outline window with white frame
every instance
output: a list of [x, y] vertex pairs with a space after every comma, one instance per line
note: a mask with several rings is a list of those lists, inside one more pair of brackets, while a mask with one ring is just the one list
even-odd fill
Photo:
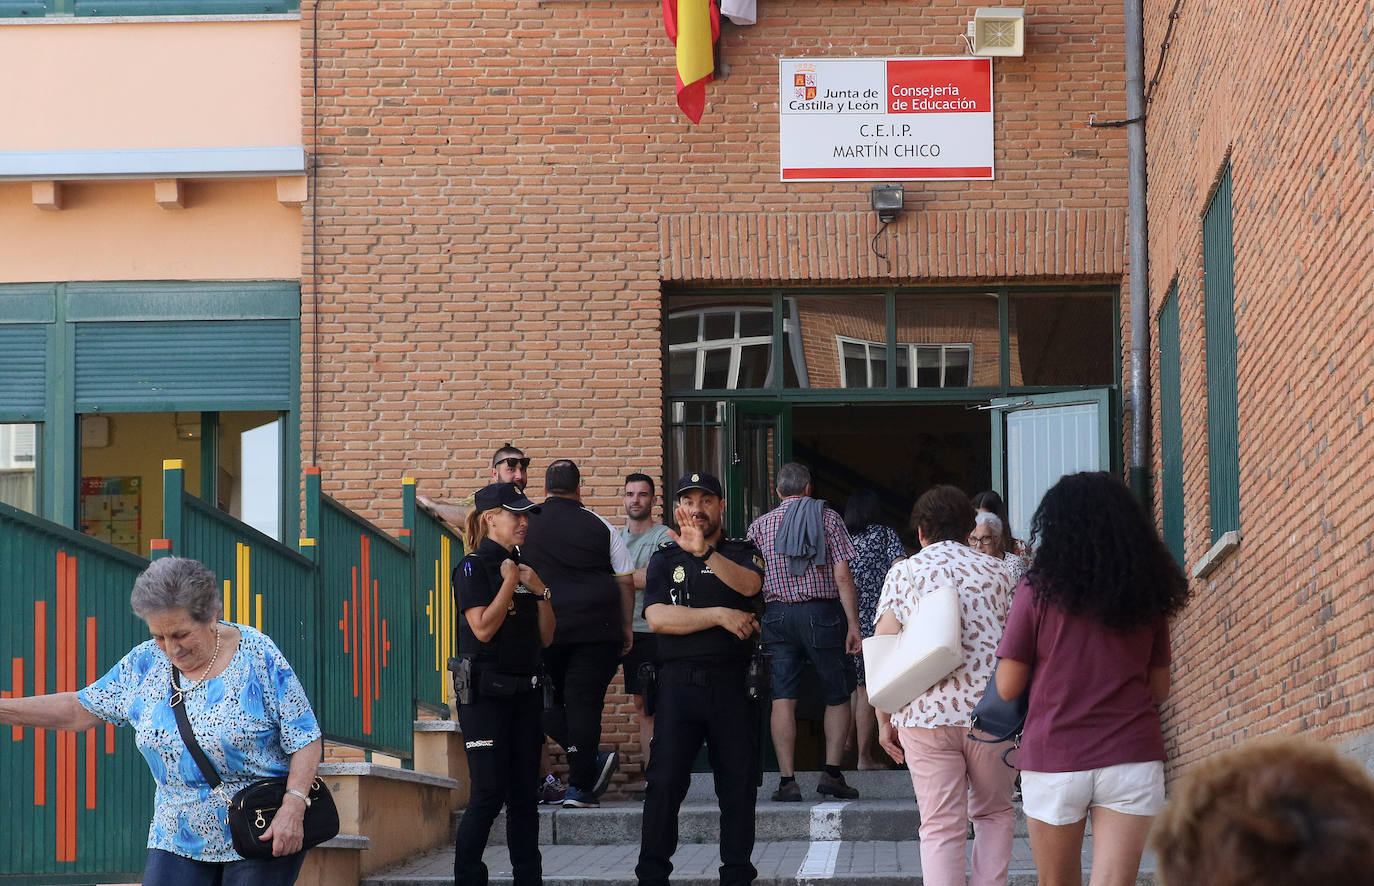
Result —
[[[771, 307], [755, 306], [721, 306], [687, 310], [670, 314], [667, 323], [669, 354], [669, 388], [673, 390], [724, 390], [762, 388], [772, 386], [772, 349], [773, 313]], [[790, 342], [797, 328], [794, 304], [783, 324], [785, 339]], [[790, 379], [795, 373], [784, 366], [784, 374]], [[785, 360], [798, 358], [785, 353]]]
[[[901, 343], [896, 346], [896, 385], [902, 388], [969, 387], [972, 365], [972, 343], [945, 343], [925, 344]], [[887, 352], [886, 343], [836, 336], [841, 359], [841, 384], [848, 388], [872, 388], [886, 386]]]
[[2, 423], [0, 427], [0, 501], [25, 511], [34, 512], [36, 508], [37, 425], [30, 423]]

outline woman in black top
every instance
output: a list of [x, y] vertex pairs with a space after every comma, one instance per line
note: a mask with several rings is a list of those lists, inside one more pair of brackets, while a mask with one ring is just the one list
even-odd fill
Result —
[[465, 526], [466, 555], [454, 571], [452, 581], [457, 608], [463, 615], [458, 627], [458, 656], [469, 666], [469, 694], [459, 697], [458, 714], [468, 757], [471, 792], [455, 841], [455, 886], [487, 886], [488, 876], [482, 857], [493, 821], [504, 803], [506, 807], [507, 837], [515, 886], [539, 886], [542, 882], [542, 863], [538, 845], [537, 795], [540, 749], [543, 742], [540, 652], [553, 638], [555, 622], [548, 589], [529, 566], [521, 563], [517, 546], [524, 542], [530, 512], [539, 510], [511, 483], [492, 484], [478, 491]]

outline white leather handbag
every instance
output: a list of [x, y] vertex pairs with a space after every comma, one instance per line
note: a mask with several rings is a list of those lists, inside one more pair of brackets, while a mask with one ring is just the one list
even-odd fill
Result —
[[957, 590], [951, 585], [943, 585], [921, 597], [899, 633], [874, 636], [863, 640], [863, 654], [868, 695], [871, 706], [888, 713], [897, 712], [963, 664], [960, 602]]

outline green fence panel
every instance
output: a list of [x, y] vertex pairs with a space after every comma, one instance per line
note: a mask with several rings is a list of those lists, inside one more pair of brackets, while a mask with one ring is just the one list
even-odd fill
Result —
[[[16, 883], [130, 882], [143, 869], [154, 784], [130, 730], [103, 724], [84, 733], [0, 727], [0, 819], [0, 881]], [[0, 693], [7, 697], [77, 690], [93, 681], [149, 636], [145, 624], [130, 612], [129, 597], [133, 582], [149, 561], [0, 503]]]
[[164, 468], [164, 532], [172, 542], [173, 553], [198, 560], [215, 572], [223, 591], [224, 619], [253, 627], [267, 634], [277, 644], [301, 681], [314, 705], [320, 691], [315, 638], [318, 623], [315, 562], [183, 490], [184, 472], [179, 468]]
[[464, 555], [463, 543], [436, 518], [417, 504], [415, 480], [407, 478], [403, 480], [403, 502], [406, 526], [401, 540], [409, 539], [414, 560], [415, 617], [413, 650], [415, 694], [417, 705], [448, 716], [451, 685], [447, 670], [447, 659], [456, 654], [456, 615], [451, 588], [451, 571]]
[[408, 759], [412, 757], [415, 699], [411, 645], [414, 614], [413, 562], [408, 548], [320, 491], [319, 469], [310, 468], [306, 475], [307, 535], [315, 540], [319, 577], [319, 661], [322, 675], [318, 713], [326, 738]]

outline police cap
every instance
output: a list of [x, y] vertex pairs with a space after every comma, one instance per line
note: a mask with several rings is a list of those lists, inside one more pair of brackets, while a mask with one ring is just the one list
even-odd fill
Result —
[[677, 485], [675, 495], [679, 496], [690, 490], [699, 489], [712, 494], [720, 498], [724, 498], [723, 491], [719, 480], [714, 476], [705, 472], [690, 472], [682, 476]]
[[491, 484], [477, 491], [474, 495], [474, 505], [478, 514], [498, 507], [516, 513], [540, 513], [540, 508], [528, 499], [513, 482]]

